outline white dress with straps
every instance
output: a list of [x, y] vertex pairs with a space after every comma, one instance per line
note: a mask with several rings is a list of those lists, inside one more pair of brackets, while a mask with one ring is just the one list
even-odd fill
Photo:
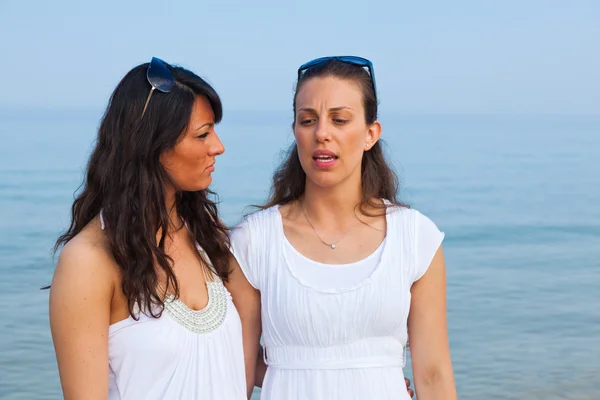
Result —
[[214, 273], [212, 277], [207, 276], [208, 304], [203, 310], [192, 310], [181, 301], [170, 296], [165, 301], [165, 309], [160, 318], [153, 318], [137, 310], [138, 321], [131, 317], [111, 325], [108, 332], [109, 372], [109, 400], [246, 400], [246, 392], [241, 323], [229, 293], [219, 278]]

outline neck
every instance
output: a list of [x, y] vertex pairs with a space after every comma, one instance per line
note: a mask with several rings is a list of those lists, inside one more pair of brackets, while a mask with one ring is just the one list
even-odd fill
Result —
[[182, 220], [177, 210], [175, 199], [176, 199], [176, 191], [172, 188], [166, 189], [166, 209], [169, 215], [169, 231], [175, 231], [179, 229], [182, 224]]
[[341, 225], [345, 225], [352, 220], [356, 221], [355, 212], [356, 207], [361, 201], [361, 189], [360, 180], [349, 179], [333, 187], [324, 188], [316, 185], [307, 179], [304, 196], [303, 203], [304, 210], [313, 220], [328, 224]]

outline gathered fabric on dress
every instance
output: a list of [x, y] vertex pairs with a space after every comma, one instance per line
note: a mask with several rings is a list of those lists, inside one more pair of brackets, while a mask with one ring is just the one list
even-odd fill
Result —
[[232, 231], [231, 238], [233, 252], [250, 284], [261, 292], [261, 308], [265, 361], [268, 366], [260, 398], [269, 400], [294, 399], [328, 400], [343, 399], [409, 400], [403, 374], [408, 336], [407, 323], [411, 300], [410, 291], [412, 284], [424, 274], [443, 239], [444, 235], [431, 220], [416, 210], [389, 205], [386, 216], [387, 230], [385, 239], [376, 251], [366, 258], [355, 263], [340, 265], [322, 264], [304, 257], [286, 239], [279, 207], [275, 206], [250, 215]]
[[[159, 318], [151, 317], [136, 307], [135, 313], [137, 320], [130, 316], [126, 319], [110, 325], [108, 334], [109, 370], [109, 400], [247, 400], [241, 322], [230, 294], [219, 277], [211, 271], [207, 275], [208, 303], [203, 310], [193, 310], [172, 295], [165, 299], [165, 309]], [[202, 248], [198, 245], [198, 251], [203, 252]]]

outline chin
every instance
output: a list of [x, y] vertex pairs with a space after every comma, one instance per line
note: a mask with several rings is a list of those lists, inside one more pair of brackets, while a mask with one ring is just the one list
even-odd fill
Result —
[[207, 181], [198, 182], [195, 184], [191, 185], [187, 185], [183, 187], [182, 188], [183, 191], [190, 192], [197, 192], [208, 189], [211, 183], [212, 183], [212, 179], [211, 179]]
[[197, 189], [196, 190], [196, 191], [200, 191], [208, 189], [211, 183], [212, 182], [208, 182], [206, 183], [205, 183], [201, 185], [199, 185]]
[[329, 171], [328, 172], [320, 171], [313, 171], [311, 174], [307, 174], [307, 178], [314, 184], [320, 187], [332, 187], [342, 182], [342, 179], [336, 174]]

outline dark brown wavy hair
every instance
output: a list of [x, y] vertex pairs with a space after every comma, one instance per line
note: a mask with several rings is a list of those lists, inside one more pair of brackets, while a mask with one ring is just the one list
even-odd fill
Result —
[[[164, 293], [159, 293], [159, 270], [166, 279], [166, 288], [179, 295], [178, 283], [172, 268], [173, 261], [165, 252], [165, 239], [171, 230], [165, 190], [166, 183], [174, 184], [159, 161], [160, 154], [174, 147], [188, 124], [196, 96], [203, 96], [207, 98], [214, 112], [216, 124], [222, 120], [222, 104], [216, 91], [204, 80], [192, 72], [180, 67], [168, 66], [175, 80], [175, 85], [169, 93], [154, 91], [145, 114], [141, 117], [145, 102], [151, 87], [146, 78], [147, 63], [136, 67], [126, 74], [113, 92], [99, 128], [96, 144], [90, 157], [82, 189], [73, 203], [70, 228], [56, 241], [55, 251], [72, 239], [101, 212], [105, 225], [104, 231], [112, 254], [122, 273], [122, 290], [128, 300], [129, 313], [135, 318], [134, 307], [137, 303], [141, 309], [155, 317], [161, 316], [164, 305]], [[208, 258], [200, 254], [203, 264], [211, 267], [222, 279], [227, 280], [229, 251], [228, 230], [220, 221], [213, 191], [208, 189], [195, 192], [176, 191], [175, 209], [187, 224], [192, 239], [204, 249]], [[156, 235], [160, 230], [161, 236], [157, 244]]]
[[[409, 207], [398, 200], [399, 180], [397, 175], [389, 164], [384, 153], [382, 140], [379, 140], [369, 151], [365, 151], [362, 159], [361, 170], [362, 200], [358, 207], [362, 214], [371, 216], [383, 214], [388, 207], [377, 199], [386, 199], [396, 206]], [[298, 93], [308, 80], [319, 77], [334, 77], [356, 83], [360, 89], [362, 93], [366, 124], [370, 125], [377, 120], [378, 108], [376, 96], [368, 72], [361, 67], [340, 61], [336, 59], [332, 59], [308, 69], [298, 80], [293, 101], [294, 126], [296, 122], [296, 101]], [[299, 199], [305, 192], [306, 174], [302, 168], [298, 155], [297, 143], [293, 142], [283, 163], [278, 167], [273, 176], [271, 191], [267, 204], [258, 207], [264, 209], [277, 205], [284, 205]], [[375, 214], [368, 210], [376, 210]]]

